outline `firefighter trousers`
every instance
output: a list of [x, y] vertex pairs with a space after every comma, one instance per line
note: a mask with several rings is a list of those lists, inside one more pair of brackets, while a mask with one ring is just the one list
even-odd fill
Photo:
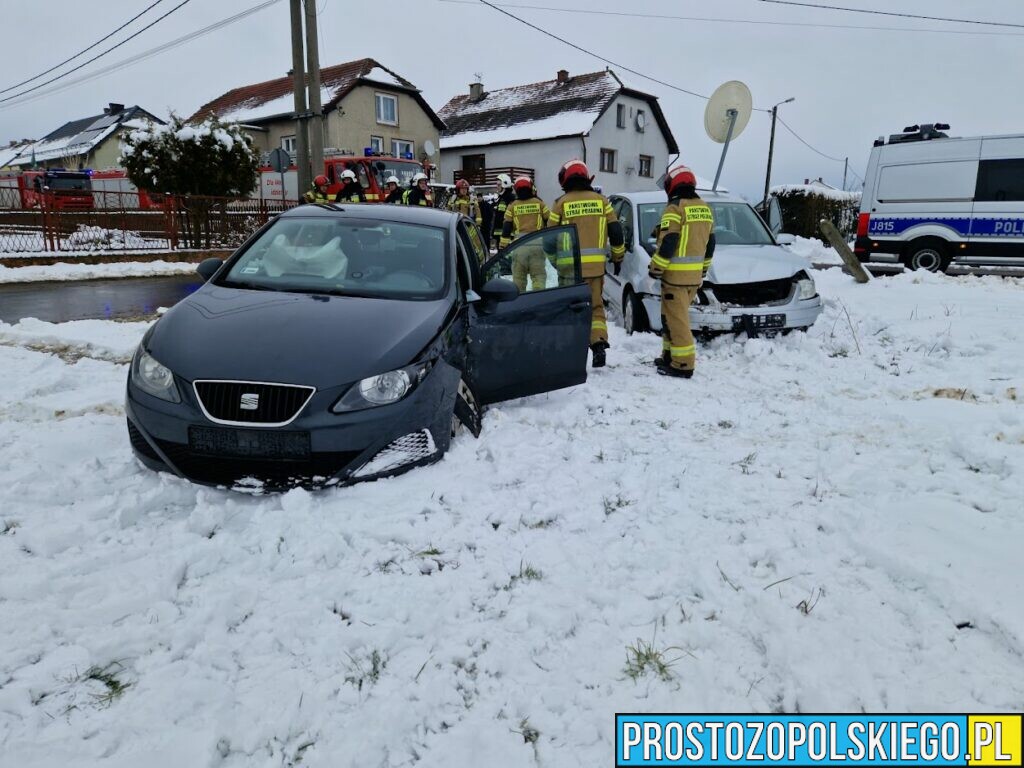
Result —
[[672, 367], [683, 370], [691, 371], [695, 370], [695, 342], [690, 325], [690, 307], [696, 295], [699, 286], [672, 286], [662, 280], [662, 303], [663, 352], [669, 352]]
[[590, 338], [590, 344], [602, 343], [607, 344], [608, 340], [605, 310], [603, 300], [603, 274], [596, 277], [589, 277], [585, 279], [591, 290], [592, 312]]
[[527, 291], [527, 277], [530, 277], [530, 291], [544, 290], [546, 286], [546, 270], [547, 260], [542, 249], [539, 245], [519, 248], [513, 257], [512, 270], [513, 281], [521, 293]]

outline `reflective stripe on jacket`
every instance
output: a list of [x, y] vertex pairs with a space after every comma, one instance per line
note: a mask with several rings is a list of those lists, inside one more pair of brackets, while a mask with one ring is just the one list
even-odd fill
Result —
[[700, 285], [704, 274], [710, 266], [711, 258], [709, 243], [713, 235], [714, 223], [712, 211], [701, 198], [671, 200], [664, 210], [659, 228], [657, 249], [651, 265], [662, 272], [661, 279], [669, 284], [681, 286]]
[[538, 231], [546, 226], [550, 217], [550, 211], [544, 202], [536, 197], [525, 199], [518, 199], [508, 205], [505, 215], [501, 241], [501, 247], [508, 245], [511, 240], [516, 239], [524, 235]]
[[[552, 207], [548, 223], [551, 226], [573, 224], [577, 227], [581, 256], [583, 277], [596, 277], [604, 274], [609, 237], [609, 226], [614, 225], [611, 246], [612, 261], [619, 262], [624, 256], [624, 246], [618, 221], [608, 200], [598, 192], [590, 190], [566, 192]], [[573, 261], [563, 253], [558, 258], [558, 266], [566, 267]]]
[[448, 200], [448, 209], [473, 219], [479, 225], [483, 224], [479, 206], [475, 197], [462, 197], [455, 195]]

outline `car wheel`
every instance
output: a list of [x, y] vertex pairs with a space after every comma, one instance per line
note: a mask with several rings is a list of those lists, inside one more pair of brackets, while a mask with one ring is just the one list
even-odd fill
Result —
[[932, 272], [944, 272], [948, 267], [951, 261], [951, 257], [947, 255], [947, 247], [944, 241], [936, 239], [921, 239], [912, 243], [904, 256], [903, 261], [906, 267], [911, 270], [923, 269]]
[[623, 295], [622, 305], [623, 309], [623, 325], [628, 335], [650, 331], [650, 327], [645, 307], [639, 297], [634, 293], [632, 289], [627, 287]]
[[482, 424], [481, 409], [475, 396], [464, 380], [460, 378], [456, 400], [451, 417], [451, 434], [453, 438], [467, 429], [475, 437], [479, 436]]

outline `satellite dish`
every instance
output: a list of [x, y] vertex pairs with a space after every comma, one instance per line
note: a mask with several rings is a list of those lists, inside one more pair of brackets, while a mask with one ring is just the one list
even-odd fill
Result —
[[[705, 112], [705, 128], [708, 136], [717, 143], [724, 144], [729, 139], [736, 139], [748, 124], [752, 111], [752, 96], [750, 90], [743, 82], [733, 80], [725, 83], [717, 88], [708, 102]], [[735, 110], [735, 119], [730, 138], [729, 129]]]
[[428, 157], [433, 157], [436, 152], [436, 148], [433, 142], [429, 139], [424, 142], [424, 151]]

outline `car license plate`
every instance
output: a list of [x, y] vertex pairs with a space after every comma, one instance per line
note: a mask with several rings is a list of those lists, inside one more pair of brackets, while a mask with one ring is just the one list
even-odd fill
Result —
[[189, 444], [192, 451], [210, 456], [282, 459], [307, 459], [310, 454], [310, 437], [308, 432], [302, 431], [282, 432], [267, 430], [223, 429], [195, 426], [190, 426], [189, 431]]
[[786, 314], [772, 314], [762, 315], [758, 315], [742, 315], [733, 318], [733, 329], [736, 331], [742, 331], [748, 328], [748, 321], [755, 330], [771, 329], [780, 329], [785, 327], [786, 323]]

